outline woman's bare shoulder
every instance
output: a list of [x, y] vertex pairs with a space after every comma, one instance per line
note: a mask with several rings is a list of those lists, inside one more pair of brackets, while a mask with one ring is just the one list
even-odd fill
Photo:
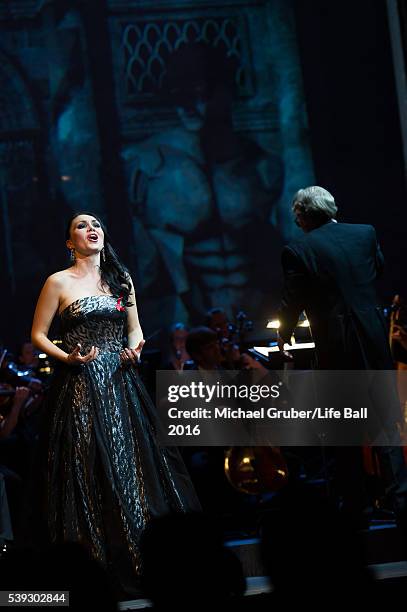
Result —
[[61, 270], [54, 273], [49, 276], [48, 277], [45, 282], [45, 285], [56, 288], [63, 289], [68, 284], [70, 280], [72, 275], [69, 269], [64, 269], [66, 270]]

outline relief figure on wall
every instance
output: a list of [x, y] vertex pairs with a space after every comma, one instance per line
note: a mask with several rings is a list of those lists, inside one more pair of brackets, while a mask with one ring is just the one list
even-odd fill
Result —
[[267, 151], [250, 137], [235, 130], [232, 121], [232, 106], [236, 96], [234, 78], [236, 67], [223, 51], [201, 43], [191, 43], [181, 46], [170, 55], [161, 93], [166, 103], [176, 110], [179, 125], [153, 134], [142, 142], [129, 144], [124, 152], [128, 171], [130, 195], [139, 263], [138, 286], [142, 293], [153, 296], [167, 296], [167, 305], [174, 319], [188, 320], [188, 314], [197, 319], [209, 308], [216, 306], [224, 308], [230, 316], [239, 308], [249, 308], [252, 313], [264, 300], [267, 289], [267, 262], [281, 246], [279, 231], [269, 221], [271, 213], [282, 191], [284, 174], [282, 162], [277, 154]]

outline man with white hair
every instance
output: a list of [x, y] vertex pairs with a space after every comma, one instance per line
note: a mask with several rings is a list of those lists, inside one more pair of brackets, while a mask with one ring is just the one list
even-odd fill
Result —
[[318, 369], [392, 369], [392, 359], [387, 336], [385, 320], [376, 294], [375, 281], [383, 266], [383, 256], [377, 242], [375, 229], [370, 225], [337, 223], [335, 219], [337, 208], [333, 196], [322, 187], [314, 186], [298, 190], [294, 197], [292, 207], [297, 225], [304, 231], [304, 235], [284, 248], [282, 258], [285, 282], [280, 312], [280, 345], [289, 342], [301, 312], [305, 310], [310, 323], [316, 347]]
[[[284, 343], [289, 343], [300, 314], [304, 309], [309, 320], [316, 349], [317, 368], [329, 370], [392, 370], [393, 365], [385, 319], [376, 293], [375, 282], [383, 267], [384, 259], [377, 241], [375, 229], [370, 225], [339, 223], [335, 220], [337, 208], [334, 198], [326, 189], [316, 186], [300, 189], [294, 196], [292, 206], [297, 224], [305, 233], [283, 249], [282, 262], [285, 282], [280, 310], [279, 347], [284, 354]], [[396, 424], [401, 421], [401, 410], [398, 401], [390, 401], [378, 406], [380, 417], [386, 421], [386, 430], [391, 432], [392, 446], [376, 446], [383, 482], [399, 523], [405, 531], [407, 507], [407, 472]], [[338, 447], [335, 452], [339, 486], [343, 497], [343, 507], [354, 517], [360, 516], [367, 503], [363, 482], [362, 456], [360, 447]]]

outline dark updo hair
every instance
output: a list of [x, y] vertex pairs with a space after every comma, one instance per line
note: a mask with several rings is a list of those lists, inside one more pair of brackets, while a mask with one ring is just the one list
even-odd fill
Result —
[[130, 306], [134, 305], [129, 300], [129, 296], [132, 290], [132, 285], [129, 272], [125, 266], [121, 262], [111, 244], [110, 238], [104, 224], [99, 217], [92, 212], [86, 211], [78, 211], [73, 214], [69, 220], [66, 229], [66, 240], [71, 239], [70, 232], [72, 223], [75, 218], [81, 215], [87, 215], [91, 216], [99, 222], [104, 233], [104, 249], [105, 261], [100, 256], [100, 271], [102, 283], [108, 286], [113, 296], [119, 297], [122, 296], [122, 304], [126, 306]]

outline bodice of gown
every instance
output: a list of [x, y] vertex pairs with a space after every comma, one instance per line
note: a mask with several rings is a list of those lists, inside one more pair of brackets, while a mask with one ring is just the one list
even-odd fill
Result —
[[69, 305], [60, 313], [61, 329], [64, 349], [68, 352], [72, 351], [79, 342], [81, 346], [81, 353], [85, 354], [94, 346], [98, 347], [101, 352], [119, 352], [123, 347], [123, 337], [125, 333], [125, 324], [127, 316], [126, 310], [121, 310], [118, 304], [118, 298], [110, 295], [99, 295], [80, 298]]

